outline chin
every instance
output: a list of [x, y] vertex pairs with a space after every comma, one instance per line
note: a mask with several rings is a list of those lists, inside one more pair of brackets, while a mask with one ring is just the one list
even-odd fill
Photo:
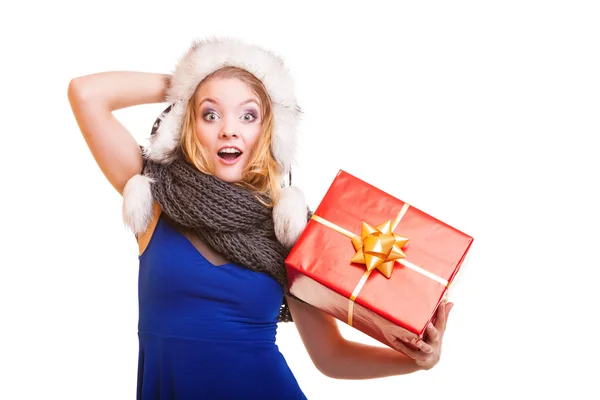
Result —
[[226, 182], [231, 183], [239, 182], [241, 180], [242, 176], [241, 171], [233, 170], [228, 170], [230, 171], [219, 169], [215, 171], [214, 175], [219, 179]]
[[238, 182], [242, 180], [242, 173], [247, 160], [240, 157], [234, 164], [228, 165], [224, 164], [218, 157], [213, 161], [215, 167], [214, 172], [214, 176], [221, 180], [225, 182], [232, 183]]

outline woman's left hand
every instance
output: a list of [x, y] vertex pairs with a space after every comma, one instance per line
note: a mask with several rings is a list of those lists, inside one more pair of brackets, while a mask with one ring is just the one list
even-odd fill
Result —
[[397, 338], [395, 348], [413, 359], [415, 363], [425, 370], [431, 369], [439, 362], [441, 354], [442, 339], [444, 334], [449, 313], [453, 306], [453, 303], [444, 303], [442, 302], [438, 308], [435, 323], [430, 323], [426, 329], [426, 340], [419, 339], [417, 342], [411, 342], [412, 346], [416, 346], [420, 349], [416, 350], [408, 346], [406, 341], [401, 338]]

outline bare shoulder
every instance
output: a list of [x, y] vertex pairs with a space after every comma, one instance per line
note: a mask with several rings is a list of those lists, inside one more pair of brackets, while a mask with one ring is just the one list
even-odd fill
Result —
[[155, 200], [153, 203], [153, 210], [152, 217], [151, 221], [146, 229], [143, 233], [139, 234], [137, 238], [139, 250], [139, 255], [143, 254], [147, 247], [150, 241], [155, 229], [162, 211], [158, 203]]

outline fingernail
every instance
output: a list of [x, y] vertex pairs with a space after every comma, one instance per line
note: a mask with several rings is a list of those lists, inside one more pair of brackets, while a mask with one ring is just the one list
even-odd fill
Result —
[[433, 329], [433, 325], [430, 321], [428, 324], [428, 328], [431, 329]]

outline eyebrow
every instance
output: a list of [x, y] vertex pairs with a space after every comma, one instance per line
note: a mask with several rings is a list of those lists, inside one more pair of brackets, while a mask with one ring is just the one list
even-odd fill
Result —
[[[204, 98], [199, 102], [198, 106], [202, 105], [205, 102], [209, 102], [219, 105], [217, 104], [221, 104], [215, 99], [207, 97], [208, 98]], [[254, 99], [248, 99], [239, 104], [239, 106], [242, 106], [253, 102], [259, 105], [258, 101]]]

